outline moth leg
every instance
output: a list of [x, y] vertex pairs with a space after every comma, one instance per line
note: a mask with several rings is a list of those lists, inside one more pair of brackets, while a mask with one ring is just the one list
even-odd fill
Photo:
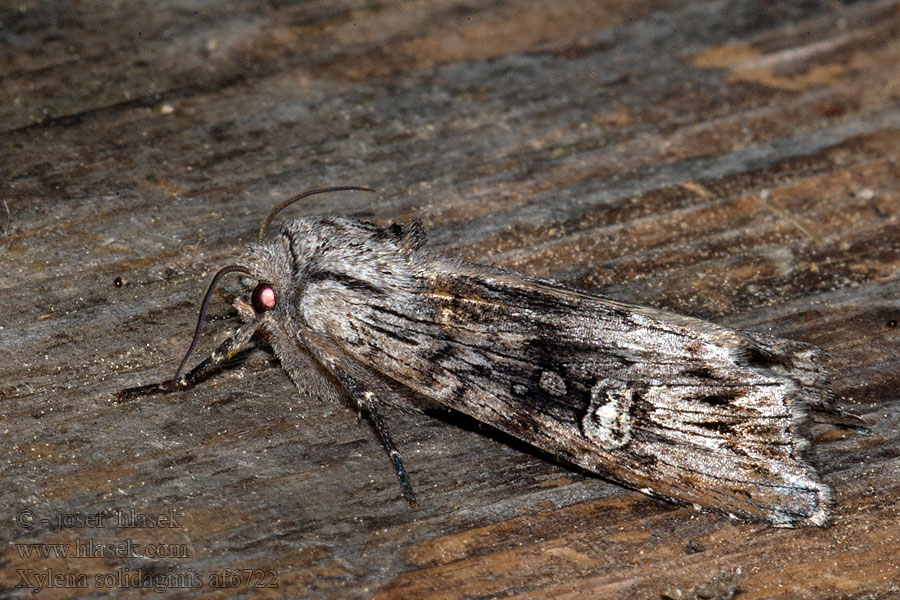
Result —
[[214, 368], [240, 351], [252, 337], [258, 327], [259, 321], [255, 319], [245, 324], [216, 348], [209, 357], [204, 360], [186, 374], [178, 378], [157, 383], [144, 385], [121, 390], [114, 395], [117, 400], [127, 400], [142, 396], [160, 393], [168, 393], [189, 388], [205, 378]]
[[392, 462], [393, 467], [400, 484], [403, 495], [410, 507], [417, 507], [418, 505], [409, 477], [404, 467], [402, 459], [389, 431], [376, 407], [376, 397], [374, 393], [365, 389], [351, 376], [332, 362], [331, 366], [335, 374], [350, 394], [360, 408], [365, 407], [371, 419]]
[[407, 501], [410, 507], [416, 507], [418, 504], [407, 473], [403, 465], [401, 457], [396, 447], [388, 429], [380, 415], [375, 408], [374, 395], [371, 391], [365, 392], [368, 412], [391, 459], [396, 474], [400, 483], [403, 495]]

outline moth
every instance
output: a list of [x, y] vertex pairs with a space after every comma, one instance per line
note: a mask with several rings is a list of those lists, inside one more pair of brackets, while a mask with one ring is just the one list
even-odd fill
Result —
[[[816, 347], [608, 298], [552, 281], [441, 256], [424, 248], [425, 235], [419, 222], [383, 227], [347, 218], [315, 216], [286, 221], [277, 236], [267, 239], [268, 225], [281, 209], [309, 195], [340, 190], [373, 190], [347, 186], [311, 190], [274, 206], [260, 228], [259, 242], [250, 246], [235, 265], [224, 267], [213, 277], [202, 304], [193, 341], [172, 380], [119, 391], [119, 399], [192, 387], [261, 332], [299, 390], [319, 399], [347, 398], [369, 416], [389, 455], [406, 501], [417, 504], [412, 485], [381, 413], [384, 407], [447, 407], [524, 441], [558, 459], [652, 496], [731, 516], [780, 526], [823, 525], [829, 521], [830, 490], [803, 456], [808, 447], [808, 410], [829, 410], [828, 374]], [[222, 275], [242, 272], [247, 295], [234, 303], [244, 324], [197, 367], [181, 375], [195, 347], [211, 294]]]

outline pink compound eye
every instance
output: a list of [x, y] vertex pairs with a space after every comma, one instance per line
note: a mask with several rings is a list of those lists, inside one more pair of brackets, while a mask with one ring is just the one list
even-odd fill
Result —
[[251, 303], [254, 310], [258, 313], [262, 313], [275, 307], [276, 301], [276, 294], [271, 284], [264, 282], [260, 282], [254, 289], [251, 296]]

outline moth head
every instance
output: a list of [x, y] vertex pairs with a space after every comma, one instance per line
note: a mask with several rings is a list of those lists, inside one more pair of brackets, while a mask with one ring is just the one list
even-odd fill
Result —
[[264, 324], [268, 320], [267, 313], [277, 314], [290, 300], [292, 270], [290, 262], [291, 258], [280, 239], [276, 238], [260, 244], [252, 244], [238, 260], [238, 264], [246, 268], [246, 276], [239, 278], [243, 291], [235, 300], [235, 305], [242, 319], [247, 322], [254, 318], [260, 318]]

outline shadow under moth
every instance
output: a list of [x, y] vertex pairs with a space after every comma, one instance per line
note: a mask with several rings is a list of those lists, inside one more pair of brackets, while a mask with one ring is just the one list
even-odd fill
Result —
[[[298, 390], [321, 399], [345, 398], [367, 413], [387, 450], [407, 502], [416, 505], [411, 483], [380, 411], [384, 407], [451, 408], [526, 442], [558, 459], [647, 494], [702, 509], [779, 526], [822, 525], [828, 523], [830, 491], [802, 455], [807, 448], [808, 410], [830, 411], [826, 376], [817, 347], [618, 301], [547, 280], [440, 256], [423, 248], [425, 236], [419, 223], [382, 227], [349, 218], [309, 217], [286, 221], [277, 236], [267, 240], [268, 225], [279, 210], [310, 194], [367, 187], [336, 187], [311, 190], [277, 205], [263, 221], [258, 244], [251, 245], [237, 264], [223, 268], [214, 277], [205, 296], [191, 346], [172, 380], [120, 391], [119, 399], [191, 387], [240, 350], [260, 329]], [[185, 376], [181, 373], [196, 344], [210, 295], [223, 274], [239, 272], [250, 299], [234, 301], [244, 325]]]

